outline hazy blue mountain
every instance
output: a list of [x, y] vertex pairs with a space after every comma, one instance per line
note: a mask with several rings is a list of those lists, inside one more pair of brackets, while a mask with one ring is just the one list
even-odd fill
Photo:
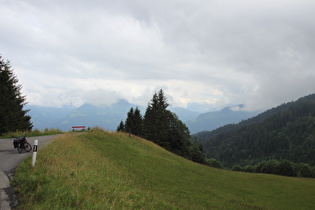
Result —
[[60, 108], [52, 107], [46, 107], [31, 105], [26, 105], [25, 108], [31, 110], [27, 113], [31, 116], [31, 120], [33, 124], [33, 129], [37, 129], [42, 130], [46, 128], [58, 128], [61, 119], [65, 117], [68, 114], [76, 108], [71, 106], [58, 107]]
[[175, 108], [171, 107], [170, 106], [169, 110], [176, 114], [182, 122], [186, 123], [186, 122], [196, 118], [197, 116], [201, 114], [200, 112], [192, 111], [184, 108], [176, 107]]
[[[96, 106], [89, 104], [85, 104], [70, 113], [61, 120], [59, 127], [63, 130], [67, 130], [71, 129], [71, 126], [77, 124], [83, 124], [89, 127], [99, 126], [103, 128], [114, 132], [122, 119], [124, 122], [131, 107], [135, 108], [138, 107], [140, 111], [142, 116], [144, 116], [146, 108], [145, 107], [130, 103], [128, 101], [121, 99], [116, 102], [116, 103], [109, 106], [104, 105], [102, 106]], [[194, 119], [199, 113], [191, 111], [181, 108], [170, 108], [171, 111], [177, 114], [182, 121]]]
[[[228, 124], [237, 123], [243, 120], [245, 120], [258, 114], [258, 112], [239, 111], [235, 111], [230, 107], [226, 107], [219, 111], [214, 111], [201, 114], [196, 118], [193, 120], [187, 121], [186, 124], [189, 129], [191, 134], [197, 133], [203, 131], [210, 131], [225, 125]], [[242, 104], [237, 107], [242, 108]]]
[[82, 124], [88, 127], [93, 127], [98, 126], [103, 128], [107, 130], [114, 131], [117, 127], [121, 120], [125, 120], [128, 112], [131, 107], [137, 107], [142, 111], [143, 108], [137, 105], [129, 103], [128, 101], [122, 99], [111, 105], [106, 105], [96, 106], [88, 103], [84, 104], [71, 112], [60, 121], [59, 127], [63, 130], [70, 130], [73, 125]]
[[[97, 106], [87, 103], [77, 108], [68, 106], [59, 108], [32, 106], [26, 106], [26, 109], [30, 109], [29, 115], [32, 117], [32, 121], [34, 125], [34, 129], [36, 128], [41, 130], [45, 128], [57, 128], [66, 131], [71, 130], [72, 125], [82, 124], [87, 126], [85, 127], [91, 127], [98, 126], [108, 130], [115, 131], [121, 120], [125, 120], [128, 112], [131, 107], [137, 107], [141, 110], [142, 117], [145, 113], [146, 107], [145, 107], [130, 103], [125, 100], [121, 99], [111, 105], [105, 105]], [[170, 105], [169, 110], [175, 113], [179, 118], [182, 121], [186, 124], [192, 134], [202, 131], [207, 130], [209, 131], [226, 124], [231, 123], [236, 123], [243, 119], [247, 119], [255, 114], [242, 111], [233, 111], [229, 108], [226, 108], [220, 111], [214, 112], [210, 112], [203, 114], [199, 112], [177, 107], [171, 107]]]

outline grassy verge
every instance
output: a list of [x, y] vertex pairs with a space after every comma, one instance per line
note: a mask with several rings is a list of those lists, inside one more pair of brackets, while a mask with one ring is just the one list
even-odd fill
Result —
[[38, 152], [36, 167], [31, 168], [31, 158], [27, 159], [18, 167], [13, 181], [15, 188], [20, 194], [21, 202], [20, 209], [313, 209], [315, 202], [314, 196], [315, 190], [315, 179], [295, 178], [261, 174], [254, 174], [221, 170], [197, 164], [177, 156], [164, 150], [152, 143], [135, 137], [130, 137], [122, 133], [109, 133], [99, 129], [95, 129], [82, 135], [64, 135], [57, 138], [55, 142]]
[[0, 136], [0, 140], [2, 137], [3, 139], [8, 138], [13, 138], [26, 135], [24, 136], [28, 137], [37, 136], [52, 135], [59, 134], [63, 132], [58, 129], [46, 129], [39, 131], [41, 130], [34, 129], [36, 130], [26, 131], [18, 131], [6, 133]]

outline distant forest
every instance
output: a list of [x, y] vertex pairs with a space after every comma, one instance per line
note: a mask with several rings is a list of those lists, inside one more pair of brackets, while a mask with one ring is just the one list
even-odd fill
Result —
[[278, 160], [276, 161], [286, 160], [298, 163], [305, 163], [315, 167], [315, 94], [303, 97], [296, 101], [283, 104], [275, 108], [271, 109], [252, 118], [241, 122], [237, 124], [230, 124], [222, 127], [210, 132], [203, 132], [193, 135], [194, 138], [201, 142], [208, 158], [214, 158], [220, 161], [226, 167], [231, 168], [236, 165], [243, 167], [257, 164], [263, 161]]

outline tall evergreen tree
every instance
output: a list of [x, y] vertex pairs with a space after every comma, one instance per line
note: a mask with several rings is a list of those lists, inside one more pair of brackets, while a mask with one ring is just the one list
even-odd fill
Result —
[[187, 157], [190, 155], [189, 152], [190, 151], [189, 147], [192, 145], [190, 141], [190, 134], [188, 129], [184, 123], [178, 119], [177, 115], [166, 109], [169, 105], [162, 89], [157, 93], [154, 94], [150, 104], [148, 106], [144, 117], [143, 124], [143, 134], [144, 138], [152, 141], [170, 151], [182, 156]]
[[150, 104], [147, 107], [143, 122], [143, 137], [154, 142], [165, 148], [169, 149], [169, 142], [167, 141], [168, 137], [168, 121], [171, 116], [167, 115], [167, 111], [166, 109], [168, 106], [167, 100], [164, 95], [163, 90], [159, 90], [159, 94], [155, 93], [154, 94]]
[[127, 117], [125, 121], [125, 131], [129, 133], [131, 133], [132, 129], [133, 129], [133, 123], [134, 125], [133, 119], [134, 111], [132, 107], [127, 114]]
[[177, 115], [166, 109], [169, 105], [162, 89], [158, 93], [154, 93], [154, 94], [146, 110], [145, 114], [143, 119], [138, 108], [135, 109], [131, 108], [127, 115], [127, 120], [126, 118], [125, 124], [121, 121], [120, 125], [118, 126], [117, 131], [120, 129], [124, 129], [124, 131], [140, 136], [147, 139], [176, 154], [199, 163], [205, 163], [205, 155], [201, 145], [197, 145], [190, 141], [190, 134], [189, 130], [186, 126], [182, 121], [178, 119]]
[[0, 54], [0, 135], [7, 132], [19, 130], [31, 130], [33, 126], [30, 121], [31, 117], [27, 114], [29, 110], [23, 110], [23, 106], [27, 104], [26, 97], [21, 94], [21, 90], [22, 86], [18, 84], [18, 80], [12, 69], [9, 61], [4, 61]]
[[133, 131], [133, 134], [139, 136], [143, 135], [142, 134], [142, 128], [143, 118], [140, 111], [138, 107], [137, 106], [134, 112], [134, 121], [135, 127]]
[[132, 134], [139, 136], [142, 134], [142, 117], [139, 109], [136, 107], [135, 111], [132, 107], [130, 110], [127, 114], [127, 118], [125, 122], [125, 131]]

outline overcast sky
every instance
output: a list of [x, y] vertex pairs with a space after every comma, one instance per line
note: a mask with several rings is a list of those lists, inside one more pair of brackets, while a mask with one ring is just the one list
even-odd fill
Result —
[[236, 0], [161, 0], [157, 1], [141, 0], [16, 0], [0, 0], [0, 53], [4, 59], [10, 61], [30, 105], [50, 106], [59, 107], [65, 105], [79, 106], [85, 102], [96, 104], [110, 104], [119, 98], [124, 98], [130, 102], [146, 106], [155, 91], [162, 88], [172, 106], [186, 107], [193, 102], [205, 105], [212, 109], [218, 109], [230, 104], [244, 104], [247, 110], [264, 110], [315, 92], [315, 0], [309, 0]]

